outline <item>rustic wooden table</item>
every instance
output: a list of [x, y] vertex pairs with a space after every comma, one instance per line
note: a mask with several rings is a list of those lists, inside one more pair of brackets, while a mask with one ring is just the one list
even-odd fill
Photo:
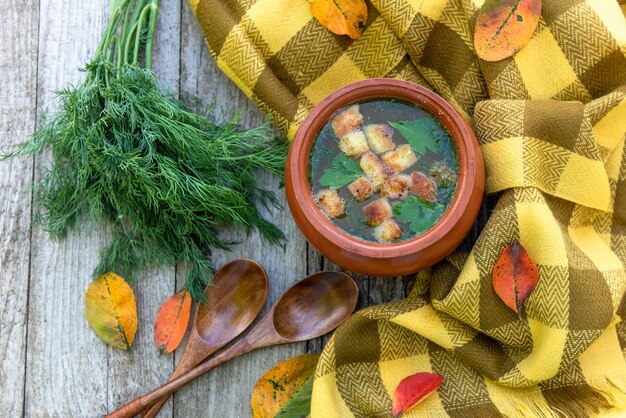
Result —
[[[132, 352], [126, 353], [101, 343], [84, 318], [83, 298], [100, 250], [111, 239], [106, 226], [86, 227], [63, 241], [52, 240], [37, 226], [30, 229], [32, 214], [32, 193], [27, 189], [32, 180], [39, 177], [46, 163], [45, 158], [11, 160], [0, 165], [0, 417], [90, 417], [101, 416], [166, 381], [182, 353], [181, 349], [170, 355], [159, 354], [153, 343], [154, 321], [159, 305], [183, 284], [184, 272], [174, 266], [144, 273], [133, 285], [138, 303], [139, 326]], [[106, 23], [109, 1], [59, 0], [0, 0], [3, 27], [0, 31], [0, 145], [3, 149], [28, 138], [45, 109], [54, 110], [56, 105], [54, 90], [80, 81], [82, 76], [77, 70], [93, 53]], [[209, 54], [198, 26], [185, 0], [162, 1], [155, 50], [155, 71], [165, 84], [178, 93], [196, 95], [208, 102], [216, 101], [228, 117], [240, 111], [244, 127], [256, 126], [265, 118], [244, 95], [217, 68]], [[214, 416], [246, 417], [251, 415], [249, 400], [251, 389], [258, 378], [276, 363], [305, 352], [320, 352], [325, 340], [319, 340], [261, 350], [235, 360], [209, 373], [178, 392], [162, 411], [161, 416], [192, 417]], [[277, 180], [266, 176], [262, 182], [277, 191], [285, 208], [267, 215], [290, 237], [286, 251], [265, 245], [256, 234], [230, 252], [216, 251], [213, 259], [218, 266], [234, 258], [247, 257], [261, 262], [267, 270], [271, 281], [267, 307], [271, 305], [285, 290], [302, 277], [322, 269], [334, 269], [302, 237], [293, 222]], [[406, 295], [412, 282], [410, 278], [380, 279], [355, 276], [361, 290], [359, 307], [396, 300]], [[476, 228], [470, 235], [470, 242], [477, 235]]]

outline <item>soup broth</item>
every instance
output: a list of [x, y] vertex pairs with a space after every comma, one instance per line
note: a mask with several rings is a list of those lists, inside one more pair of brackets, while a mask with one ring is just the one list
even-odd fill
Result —
[[458, 160], [455, 146], [447, 131], [429, 112], [418, 106], [395, 100], [370, 100], [347, 106], [337, 111], [320, 131], [312, 147], [309, 169], [312, 192], [320, 210], [337, 226], [351, 235], [363, 240], [386, 243], [403, 241], [417, 236], [431, 228], [441, 217], [450, 204], [455, 191], [458, 174]]

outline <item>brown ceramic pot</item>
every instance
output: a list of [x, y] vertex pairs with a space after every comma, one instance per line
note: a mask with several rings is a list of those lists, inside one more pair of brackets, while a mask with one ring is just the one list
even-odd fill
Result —
[[[340, 266], [352, 271], [368, 275], [383, 276], [395, 276], [413, 273], [438, 262], [454, 250], [470, 229], [479, 211], [484, 191], [484, 169], [483, 160], [475, 137], [470, 127], [458, 112], [445, 100], [431, 91], [414, 83], [393, 79], [370, 79], [353, 83], [335, 91], [315, 106], [299, 129], [291, 146], [286, 165], [286, 193], [290, 209], [296, 223], [308, 241], [326, 257]], [[313, 198], [309, 178], [309, 154], [318, 133], [336, 111], [347, 105], [365, 100], [391, 98], [419, 105], [427, 110], [443, 124], [456, 144], [459, 162], [459, 176], [455, 193], [448, 209], [433, 227], [417, 237], [402, 242], [386, 244], [369, 242], [353, 237], [336, 226], [323, 215]]]

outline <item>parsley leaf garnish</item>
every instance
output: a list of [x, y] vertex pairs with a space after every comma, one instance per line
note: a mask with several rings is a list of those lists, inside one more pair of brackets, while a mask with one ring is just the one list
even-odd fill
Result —
[[330, 163], [329, 167], [325, 168], [323, 174], [319, 179], [319, 183], [323, 186], [327, 187], [338, 188], [350, 183], [360, 177], [364, 175], [358, 163], [348, 157], [344, 154], [338, 154]]
[[389, 122], [407, 141], [417, 154], [424, 154], [428, 148], [433, 152], [437, 152], [438, 148], [437, 144], [442, 128], [437, 121], [431, 118], [421, 118], [416, 120], [396, 122]]
[[402, 203], [398, 203], [393, 206], [393, 212], [396, 216], [397, 220], [401, 222], [410, 224], [410, 231], [420, 234], [431, 228], [441, 217], [446, 208], [442, 205], [437, 203], [433, 204], [415, 196], [411, 195], [406, 198]]

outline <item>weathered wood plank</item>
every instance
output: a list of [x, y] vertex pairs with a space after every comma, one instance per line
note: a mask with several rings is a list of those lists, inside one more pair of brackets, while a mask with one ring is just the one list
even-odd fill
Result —
[[[263, 373], [276, 363], [304, 352], [306, 343], [301, 343], [265, 349], [234, 360], [209, 373], [178, 392], [174, 399], [174, 417], [217, 416], [244, 417], [251, 416], [249, 400], [252, 387]], [[197, 24], [186, 2], [183, 7], [181, 70], [182, 70], [181, 92], [196, 95], [208, 103], [216, 101], [219, 107], [213, 114], [223, 113], [228, 117], [241, 110], [241, 124], [247, 128], [259, 125], [265, 117], [254, 106], [215, 65], [208, 52]], [[307, 275], [306, 256], [306, 243], [298, 231], [289, 214], [283, 189], [279, 189], [279, 183], [276, 178], [263, 174], [260, 181], [262, 186], [277, 191], [283, 207], [282, 211], [263, 212], [287, 234], [288, 240], [286, 251], [263, 242], [255, 231], [243, 244], [235, 247], [232, 252], [216, 251], [213, 259], [218, 266], [238, 257], [250, 258], [260, 262], [267, 270], [270, 280], [270, 291], [264, 312], [295, 282]], [[228, 237], [246, 238], [244, 234], [235, 234]]]
[[[30, 240], [29, 224], [31, 213], [31, 193], [25, 190], [32, 178], [33, 162], [31, 158], [0, 162], [0, 354], [0, 386], [0, 416], [17, 417], [23, 414], [25, 378]], [[36, 82], [38, 15], [39, 11], [37, 4], [26, 0], [18, 1], [0, 0], [0, 8], [3, 14], [3, 21], [12, 23], [0, 32], [0, 73], [2, 77], [0, 92], [0, 150], [9, 151], [10, 146], [23, 140], [34, 131], [36, 115]]]
[[[89, 328], [83, 316], [83, 296], [90, 279], [90, 273], [96, 262], [99, 246], [107, 237], [103, 229], [88, 229], [61, 242], [52, 240], [36, 225], [32, 234], [29, 310], [25, 406], [25, 416], [92, 416], [107, 411], [107, 372], [108, 368], [107, 349]], [[40, 1], [40, 21], [37, 95], [39, 111], [56, 109], [56, 99], [51, 91], [79, 81], [84, 76], [74, 68], [83, 65], [95, 50], [105, 23], [108, 7], [105, 2], [55, 1]], [[46, 158], [38, 158], [36, 162], [36, 177], [40, 177]]]

